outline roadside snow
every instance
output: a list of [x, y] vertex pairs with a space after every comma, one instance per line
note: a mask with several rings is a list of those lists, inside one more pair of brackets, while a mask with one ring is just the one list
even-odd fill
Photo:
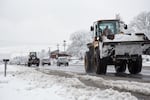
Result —
[[[134, 92], [146, 95], [150, 95], [150, 84], [148, 83], [135, 82], [122, 80], [115, 80], [117, 81], [110, 80], [106, 80], [102, 78], [94, 76], [90, 76], [89, 75], [85, 76], [82, 76], [83, 77], [88, 80], [91, 80], [97, 82], [97, 84], [101, 83], [102, 84], [105, 86], [106, 86], [119, 89], [128, 91], [133, 92]], [[77, 77], [81, 77], [81, 76], [77, 76]]]
[[[1, 100], [35, 100], [33, 99], [40, 100], [138, 100], [128, 92], [119, 92], [114, 90], [110, 88], [111, 89], [102, 90], [98, 88], [90, 87], [89, 87], [85, 85], [76, 78], [70, 78], [62, 77], [51, 75], [47, 75], [37, 71], [33, 68], [29, 68], [20, 66], [11, 66], [9, 65], [7, 69], [8, 70], [7, 77], [4, 77], [3, 74], [3, 66], [0, 65], [0, 94]], [[90, 78], [92, 78], [89, 76], [85, 76]]]

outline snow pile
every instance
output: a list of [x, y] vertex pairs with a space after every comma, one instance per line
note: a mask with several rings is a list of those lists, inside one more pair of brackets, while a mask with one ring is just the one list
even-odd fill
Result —
[[142, 83], [136, 82], [122, 81], [112, 81], [111, 83], [108, 81], [106, 81], [105, 85], [106, 85], [117, 88], [130, 91], [133, 92], [142, 93], [140, 94], [150, 95], [150, 87], [149, 83]]
[[9, 76], [8, 77], [4, 79], [4, 78], [0, 77], [1, 78], [2, 78], [0, 84], [0, 94], [1, 100], [44, 100], [42, 99], [47, 100], [49, 100], [49, 98], [56, 100], [66, 100], [62, 98], [61, 98], [54, 93], [55, 87], [53, 90], [53, 86], [52, 89], [49, 90], [48, 88], [42, 88], [34, 87], [33, 83], [31, 86], [30, 82], [21, 80], [16, 78], [17, 77], [13, 77]]
[[[102, 78], [94, 76], [92, 76], [86, 75], [88, 76], [83, 76], [85, 79], [95, 81], [98, 83], [96, 84], [103, 84], [105, 86], [112, 87], [110, 88], [115, 88], [128, 91], [134, 92], [147, 95], [150, 95], [150, 84], [148, 83], [133, 82], [121, 80], [114, 81], [112, 80], [105, 80]], [[81, 77], [80, 75], [79, 77]]]
[[[137, 100], [136, 98], [129, 93], [127, 92], [121, 92], [121, 93], [110, 88], [111, 89], [102, 90], [98, 88], [90, 87], [85, 86], [85, 85], [78, 80], [78, 78], [69, 78], [51, 75], [47, 75], [40, 72], [36, 71], [32, 68], [23, 67], [9, 66], [8, 65], [8, 73], [7, 77], [3, 77], [2, 73], [3, 71], [1, 65], [0, 68], [0, 94], [1, 100], [11, 100], [9, 99], [16, 100], [35, 100], [33, 99], [40, 100], [51, 100], [49, 99], [56, 100], [126, 100]], [[17, 70], [12, 70], [10, 71], [9, 68], [11, 69], [15, 69]], [[9, 71], [11, 72], [10, 74]]]

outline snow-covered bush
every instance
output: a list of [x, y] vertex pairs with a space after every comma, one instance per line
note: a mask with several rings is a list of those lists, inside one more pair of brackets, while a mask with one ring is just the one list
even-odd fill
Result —
[[92, 37], [92, 33], [90, 32], [83, 31], [80, 31], [76, 32], [72, 34], [71, 35], [70, 37], [71, 43], [68, 47], [67, 52], [73, 56], [80, 57], [82, 58], [83, 57], [85, 52], [87, 49], [87, 45], [86, 44], [90, 42], [91, 42], [92, 38], [91, 35]]

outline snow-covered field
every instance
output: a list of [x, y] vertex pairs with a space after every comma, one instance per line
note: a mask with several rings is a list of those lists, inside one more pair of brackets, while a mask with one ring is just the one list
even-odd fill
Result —
[[[47, 100], [137, 100], [137, 98], [133, 96], [128, 92], [121, 92], [111, 89], [113, 88], [106, 89], [104, 90], [99, 88], [87, 86], [81, 82], [80, 81], [79, 79], [75, 77], [73, 78], [69, 78], [51, 75], [44, 74], [35, 70], [33, 69], [35, 68], [31, 68], [20, 66], [14, 66], [8, 65], [7, 72], [7, 77], [4, 77], [3, 74], [4, 69], [3, 65], [0, 65], [0, 100]], [[85, 78], [92, 78], [89, 76], [85, 76]], [[110, 84], [109, 82], [108, 80], [108, 84]]]

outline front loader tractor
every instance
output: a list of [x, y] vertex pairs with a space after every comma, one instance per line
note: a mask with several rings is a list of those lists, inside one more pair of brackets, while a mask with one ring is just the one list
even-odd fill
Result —
[[125, 33], [121, 31], [123, 29], [121, 28], [127, 29], [127, 25], [122, 22], [119, 20], [114, 19], [112, 20], [99, 20], [95, 22], [91, 28], [91, 30], [93, 33], [93, 41], [92, 43], [88, 43], [87, 46], [89, 49], [85, 54], [85, 59], [84, 57], [85, 63], [84, 61], [85, 67], [85, 71], [88, 73], [95, 72], [93, 73], [100, 74], [106, 74], [107, 70], [107, 65], [114, 65], [116, 73], [125, 73], [127, 66], [129, 71], [132, 74], [137, 74], [141, 72], [142, 66], [142, 55], [145, 54], [150, 55], [150, 38], [143, 33], [133, 33], [135, 34], [129, 33]]
[[28, 64], [29, 68], [32, 64], [33, 65], [39, 66], [40, 62], [40, 60], [37, 56], [37, 53], [35, 52], [30, 52], [29, 55]]

